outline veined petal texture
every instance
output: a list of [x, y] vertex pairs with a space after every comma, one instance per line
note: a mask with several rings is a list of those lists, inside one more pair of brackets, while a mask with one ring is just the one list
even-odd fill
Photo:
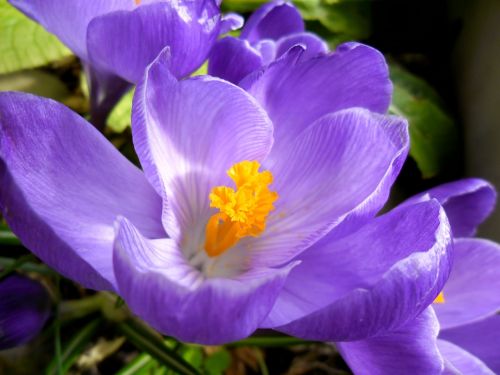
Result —
[[442, 208], [436, 201], [429, 201], [410, 206], [397, 208], [371, 221], [356, 232], [337, 241], [327, 236], [297, 258], [302, 263], [292, 271], [278, 300], [266, 322], [266, 326], [300, 337], [330, 341], [346, 341], [359, 340], [398, 329], [421, 313], [436, 298], [450, 274], [452, 245], [449, 224]]
[[118, 215], [127, 217], [152, 238], [165, 236], [160, 222], [161, 212], [161, 200], [148, 183], [142, 172], [124, 157], [94, 128], [82, 118], [57, 102], [26, 94], [5, 92], [0, 94], [0, 206], [4, 217], [13, 231], [21, 240], [23, 244], [49, 265], [64, 275], [77, 281], [87, 287], [97, 289], [114, 289], [115, 281], [112, 265], [112, 245], [114, 237], [113, 223]]
[[255, 268], [234, 277], [226, 278], [206, 278], [195, 268], [189, 265], [175, 241], [168, 239], [150, 241], [146, 239], [127, 220], [122, 220], [119, 225], [115, 246], [114, 262], [120, 293], [133, 311], [161, 332], [172, 335], [181, 340], [206, 344], [220, 344], [244, 338], [257, 329], [270, 310], [282, 287], [286, 277], [296, 263], [278, 269], [266, 268]]
[[336, 343], [337, 347], [353, 372], [358, 375], [392, 375], [407, 374], [418, 375], [441, 374], [444, 368], [444, 362], [437, 347], [436, 338], [440, 328], [432, 308], [428, 308], [414, 320], [394, 332], [380, 335], [369, 339], [358, 341]]

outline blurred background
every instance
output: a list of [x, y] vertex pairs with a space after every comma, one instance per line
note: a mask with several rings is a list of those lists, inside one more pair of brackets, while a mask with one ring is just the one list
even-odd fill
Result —
[[[389, 207], [415, 193], [444, 182], [467, 176], [483, 177], [500, 187], [500, 33], [500, 0], [426, 0], [422, 1], [378, 0], [296, 0], [305, 20], [307, 29], [322, 36], [332, 48], [345, 41], [356, 40], [372, 45], [387, 56], [394, 85], [394, 96], [390, 111], [410, 120], [411, 153], [395, 186]], [[206, 347], [182, 344], [159, 336], [133, 321], [117, 316], [121, 301], [107, 294], [93, 294], [58, 276], [31, 256], [4, 224], [0, 223], [0, 278], [17, 270], [41, 282], [49, 291], [54, 302], [53, 314], [42, 334], [27, 346], [0, 352], [0, 374], [70, 373], [79, 374], [170, 374], [178, 372], [183, 363], [188, 362], [203, 374], [347, 374], [351, 373], [331, 345], [305, 342], [264, 332], [253, 338], [223, 347]], [[88, 116], [88, 94], [80, 62], [55, 37], [11, 7], [6, 0], [0, 0], [0, 91], [9, 90], [25, 91], [58, 100], [84, 116]], [[131, 93], [124, 97], [109, 117], [105, 134], [129, 159], [137, 161], [131, 144], [130, 125]], [[237, 12], [246, 16], [265, 1], [257, 0], [223, 0], [223, 11]], [[500, 241], [500, 210], [480, 228], [480, 235]]]

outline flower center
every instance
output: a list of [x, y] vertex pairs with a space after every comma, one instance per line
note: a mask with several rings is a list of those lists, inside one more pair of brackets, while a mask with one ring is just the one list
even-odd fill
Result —
[[220, 255], [233, 246], [241, 239], [248, 236], [258, 237], [266, 228], [266, 220], [270, 211], [274, 209], [273, 203], [278, 199], [278, 194], [269, 190], [269, 185], [273, 182], [273, 177], [270, 171], [259, 172], [260, 163], [256, 161], [243, 161], [233, 165], [227, 173], [234, 182], [237, 190], [226, 186], [213, 187], [209, 195], [210, 207], [216, 208], [220, 211], [209, 218], [206, 228], [205, 250], [209, 257], [214, 257]]
[[442, 292], [441, 291], [433, 302], [435, 304], [441, 304], [445, 303], [444, 293]]
[[140, 5], [141, 1], [142, 0], [133, 0], [135, 1], [135, 5]]

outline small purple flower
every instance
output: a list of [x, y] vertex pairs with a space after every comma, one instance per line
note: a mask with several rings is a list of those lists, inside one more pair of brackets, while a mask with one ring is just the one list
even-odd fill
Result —
[[485, 374], [500, 373], [500, 316], [497, 315], [500, 310], [500, 245], [485, 239], [473, 238], [478, 225], [489, 216], [495, 206], [496, 196], [494, 188], [487, 182], [475, 179], [466, 179], [457, 182], [446, 184], [430, 190], [418, 198], [430, 197], [441, 201], [450, 219], [454, 235], [453, 266], [450, 277], [442, 291], [443, 301], [433, 304], [441, 329], [439, 335], [438, 345], [447, 367], [464, 373]]
[[124, 298], [131, 310], [160, 331], [185, 341], [214, 344], [240, 339], [265, 326], [304, 337], [333, 340], [360, 339], [393, 329], [414, 318], [435, 299], [448, 277], [451, 236], [443, 208], [434, 200], [409, 205], [373, 219], [386, 201], [391, 187], [406, 157], [409, 146], [406, 120], [384, 114], [390, 102], [391, 87], [386, 63], [380, 52], [361, 44], [346, 44], [330, 55], [308, 60], [299, 58], [304, 51], [300, 45], [244, 83], [246, 90], [218, 78], [204, 76], [178, 81], [169, 71], [169, 50], [165, 50], [148, 69], [134, 96], [132, 127], [134, 145], [144, 173], [124, 158], [106, 139], [81, 118], [56, 102], [16, 93], [0, 93], [0, 205], [7, 222], [24, 244], [54, 269], [90, 288], [114, 290]]
[[73, 0], [69, 1], [51, 0], [9, 0], [13, 5], [38, 22], [61, 39], [82, 61], [87, 71], [91, 92], [92, 107], [94, 120], [102, 122], [124, 92], [130, 87], [129, 83], [137, 83], [143, 75], [145, 69], [166, 45], [171, 49], [171, 60], [170, 69], [175, 76], [181, 78], [193, 72], [202, 64], [220, 32], [220, 14], [218, 4], [213, 0], [177, 0], [173, 1], [155, 0]]
[[500, 317], [498, 313], [500, 307], [500, 245], [484, 239], [471, 238], [475, 233], [477, 226], [492, 212], [496, 198], [495, 189], [485, 181], [475, 179], [466, 179], [442, 185], [412, 198], [402, 206], [409, 205], [435, 198], [442, 204], [449, 218], [454, 236], [453, 267], [450, 276], [439, 297], [421, 316], [392, 333], [366, 340], [350, 342], [336, 343], [339, 349], [355, 374], [398, 374], [402, 373], [423, 374], [438, 374], [445, 370], [449, 373], [493, 375], [500, 372]]
[[282, 0], [274, 0], [263, 5], [252, 14], [242, 30], [239, 38], [228, 36], [218, 41], [215, 45], [210, 54], [208, 69], [210, 75], [216, 76], [237, 84], [247, 75], [280, 57], [295, 45], [303, 45], [306, 49], [301, 58], [306, 59], [327, 52], [328, 46], [323, 40], [314, 34], [305, 31], [304, 23], [299, 12], [291, 2]]
[[12, 275], [0, 281], [0, 350], [6, 349], [26, 343], [35, 337], [42, 329], [50, 314], [51, 303], [47, 292], [44, 287], [37, 282], [28, 278], [17, 275]]

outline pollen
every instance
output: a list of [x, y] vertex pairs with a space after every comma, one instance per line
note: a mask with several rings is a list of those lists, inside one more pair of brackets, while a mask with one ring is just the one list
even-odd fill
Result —
[[133, 0], [135, 1], [135, 5], [140, 5], [141, 1], [142, 0]]
[[211, 257], [218, 256], [237, 244], [240, 239], [250, 236], [257, 237], [265, 230], [267, 217], [274, 208], [273, 204], [278, 198], [278, 194], [270, 190], [269, 186], [273, 181], [273, 177], [270, 171], [259, 172], [260, 163], [256, 161], [243, 161], [233, 165], [227, 172], [228, 176], [233, 180], [235, 187], [219, 186], [214, 187], [209, 194], [210, 207], [220, 210], [216, 214], [212, 215], [208, 221], [206, 227], [205, 252]]
[[444, 293], [442, 292], [441, 291], [433, 302], [435, 304], [441, 304], [445, 303]]

